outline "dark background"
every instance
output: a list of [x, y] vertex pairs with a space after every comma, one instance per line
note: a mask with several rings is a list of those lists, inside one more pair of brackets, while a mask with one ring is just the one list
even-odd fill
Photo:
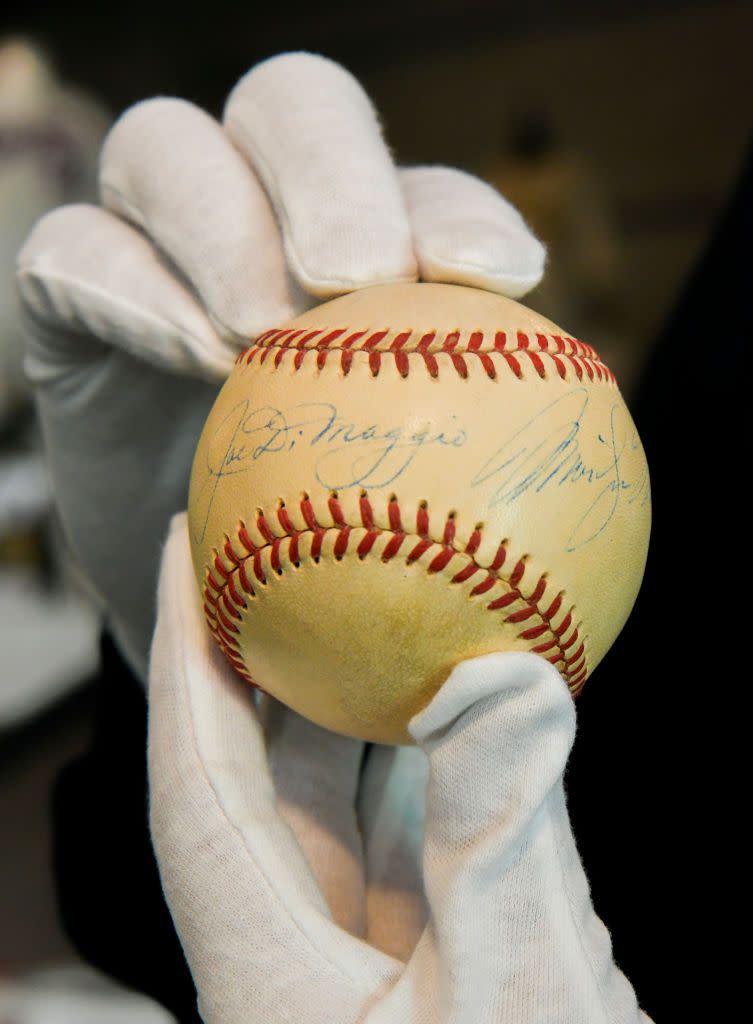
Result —
[[[728, 638], [708, 608], [736, 606], [740, 573], [729, 569], [718, 579], [725, 546], [749, 532], [737, 503], [714, 496], [714, 483], [724, 479], [724, 456], [707, 453], [745, 443], [741, 366], [751, 331], [745, 309], [749, 281], [750, 193], [744, 158], [753, 119], [752, 6], [732, 3], [417, 3], [405, 0], [371, 7], [343, 4], [165, 6], [137, 3], [127, 7], [6, 3], [0, 35], [19, 32], [42, 44], [67, 82], [98, 97], [113, 117], [134, 101], [156, 94], [182, 95], [218, 115], [234, 82], [257, 60], [284, 50], [309, 49], [338, 59], [360, 78], [380, 112], [398, 162], [437, 162], [458, 165], [487, 178], [509, 194], [550, 247], [553, 286], [540, 288], [525, 300], [601, 350], [616, 371], [647, 447], [655, 497], [655, 525], [644, 587], [630, 622], [578, 702], [579, 730], [567, 777], [573, 824], [598, 911], [612, 933], [616, 960], [631, 980], [646, 1011], [659, 1022], [679, 1019], [678, 1002], [699, 980], [708, 935], [697, 919], [697, 906], [708, 902], [698, 840], [718, 811], [711, 789], [710, 744], [718, 723], [709, 695], [735, 677]], [[0, 875], [0, 964], [11, 973], [74, 955], [57, 922], [49, 862], [48, 789], [61, 764], [87, 746], [96, 707], [101, 715], [103, 696], [92, 681], [5, 739], [0, 760], [1, 809], [5, 832]], [[138, 736], [140, 708], [131, 700], [128, 722]], [[113, 886], [120, 861], [114, 853]]]

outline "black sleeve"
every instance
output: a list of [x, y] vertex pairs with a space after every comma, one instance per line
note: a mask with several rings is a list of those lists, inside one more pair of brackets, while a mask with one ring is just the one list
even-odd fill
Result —
[[703, 963], [715, 926], [700, 915], [716, 901], [727, 868], [718, 869], [729, 828], [720, 794], [730, 782], [717, 779], [722, 745], [731, 743], [739, 695], [735, 691], [749, 671], [744, 637], [751, 610], [746, 564], [750, 558], [750, 511], [743, 484], [750, 461], [750, 387], [746, 365], [753, 349], [753, 297], [750, 248], [753, 237], [753, 152], [749, 152], [739, 182], [658, 340], [631, 408], [646, 450], [652, 480], [653, 520], [648, 562], [641, 591], [628, 623], [578, 700], [578, 733], [566, 781], [573, 828], [590, 881], [595, 908], [612, 932], [615, 958], [634, 986], [643, 1008], [656, 1022], [697, 1017], [697, 1006], [681, 1012], [682, 993], [695, 993], [700, 979], [691, 977], [692, 965]]
[[64, 766], [52, 793], [53, 861], [59, 906], [65, 929], [80, 955], [94, 966], [129, 987], [148, 994], [172, 1012], [182, 1024], [201, 1024], [196, 1008], [196, 992], [162, 892], [148, 827], [146, 750], [147, 722], [145, 692], [106, 635], [101, 642], [101, 670], [94, 684], [96, 705], [94, 734], [88, 752]]

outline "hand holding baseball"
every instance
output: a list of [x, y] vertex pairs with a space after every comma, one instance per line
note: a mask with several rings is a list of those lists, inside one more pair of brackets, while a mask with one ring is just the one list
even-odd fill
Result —
[[[276, 702], [255, 699], [217, 652], [201, 618], [185, 523], [178, 518], [165, 548], [151, 676], [150, 764], [153, 832], [167, 897], [195, 977], [205, 1020], [232, 1024], [257, 1016], [265, 1020], [474, 1021], [641, 1020], [631, 988], [612, 963], [608, 937], [592, 910], [564, 810], [561, 776], [573, 732], [573, 707], [558, 671], [534, 656], [500, 655], [464, 664], [411, 726], [417, 748], [373, 747], [362, 774], [363, 743], [321, 729]], [[365, 286], [418, 279], [469, 285], [517, 298], [538, 283], [544, 251], [509, 204], [482, 182], [447, 168], [395, 168], [366, 95], [343, 69], [312, 55], [291, 53], [253, 68], [231, 95], [221, 124], [187, 102], [162, 98], [137, 105], [116, 123], [101, 157], [101, 205], [57, 209], [38, 224], [19, 257], [19, 283], [30, 336], [27, 367], [34, 382], [61, 514], [79, 560], [107, 605], [121, 646], [144, 679], [154, 626], [157, 567], [170, 516], [186, 507], [190, 466], [204, 421], [222, 382], [249, 339], [335, 295]], [[425, 839], [423, 816], [427, 768], [429, 777]]]
[[[152, 831], [166, 893], [199, 993], [200, 1012], [207, 1024], [304, 1019], [313, 1024], [434, 1024], [550, 1024], [557, 1022], [640, 1024], [647, 1021], [626, 978], [614, 965], [608, 933], [595, 913], [568, 821], [562, 777], [575, 731], [575, 708], [563, 678], [543, 658], [524, 653], [486, 655], [459, 665], [427, 708], [410, 721], [415, 748], [400, 748], [391, 783], [397, 792], [370, 793], [367, 779], [358, 788], [332, 759], [332, 775], [319, 774], [318, 787], [327, 791], [332, 832], [326, 839], [347, 863], [346, 843], [337, 829], [357, 812], [369, 837], [363, 868], [365, 892], [382, 892], [382, 907], [398, 913], [379, 915], [377, 929], [358, 900], [357, 871], [341, 875], [327, 900], [316, 875], [323, 867], [322, 835], [309, 825], [308, 856], [288, 823], [292, 811], [302, 817], [322, 793], [301, 783], [292, 799], [272, 783], [262, 723], [251, 690], [228, 665], [205, 628], [190, 557], [185, 516], [173, 521], [161, 573], [158, 621], [151, 665], [149, 749]], [[428, 920], [419, 901], [407, 915], [403, 826], [421, 832], [419, 803], [426, 785], [426, 818], [421, 861]], [[314, 751], [324, 731], [288, 711], [279, 724], [275, 756], [307, 746]], [[333, 736], [342, 753], [355, 741]], [[396, 750], [376, 746], [371, 754]]]
[[76, 556], [108, 608], [120, 646], [143, 679], [154, 622], [154, 598], [160, 547], [171, 515], [185, 507], [192, 456], [206, 415], [237, 354], [251, 338], [328, 297], [374, 283], [421, 279], [464, 283], [519, 297], [540, 281], [545, 252], [514, 209], [489, 186], [461, 172], [441, 167], [397, 169], [389, 155], [372, 106], [357, 82], [342, 67], [310, 54], [285, 54], [255, 67], [230, 94], [221, 124], [187, 101], [160, 98], [138, 104], [120, 117], [103, 148], [100, 170], [101, 207], [79, 205], [58, 209], [39, 221], [20, 254], [18, 280], [30, 340], [26, 365], [35, 387], [59, 509]]

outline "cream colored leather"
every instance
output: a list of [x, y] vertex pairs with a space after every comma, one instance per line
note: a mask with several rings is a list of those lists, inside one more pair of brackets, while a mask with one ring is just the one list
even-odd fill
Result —
[[329, 729], [380, 743], [412, 743], [405, 723], [429, 701], [457, 661], [497, 650], [533, 650], [554, 662], [575, 695], [611, 645], [632, 608], [643, 575], [650, 527], [650, 480], [641, 441], [611, 373], [589, 347], [568, 337], [552, 323], [507, 297], [454, 285], [421, 283], [371, 286], [318, 306], [257, 340], [238, 361], [208, 417], [193, 467], [188, 505], [193, 559], [211, 630], [237, 670], [295, 710]]

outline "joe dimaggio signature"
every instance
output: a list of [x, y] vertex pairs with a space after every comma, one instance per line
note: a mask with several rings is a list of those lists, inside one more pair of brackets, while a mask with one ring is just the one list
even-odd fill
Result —
[[606, 430], [596, 436], [597, 457], [589, 462], [582, 453], [583, 423], [590, 398], [586, 388], [576, 388], [549, 404], [505, 441], [472, 477], [471, 486], [478, 486], [492, 482], [494, 487], [489, 502], [491, 507], [502, 504], [511, 505], [529, 491], [538, 494], [547, 489], [588, 491], [590, 497], [583, 512], [578, 517], [565, 543], [565, 551], [572, 552], [591, 542], [607, 528], [622, 502], [644, 504], [650, 500], [649, 477], [644, 463], [638, 478], [631, 478], [624, 467], [628, 455], [640, 447], [637, 431], [617, 402], [612, 406]]
[[355, 486], [376, 489], [388, 486], [404, 473], [422, 449], [433, 446], [458, 448], [466, 443], [466, 432], [457, 424], [455, 415], [448, 415], [445, 427], [441, 429], [421, 427], [414, 430], [372, 422], [362, 425], [340, 416], [336, 407], [330, 403], [301, 403], [286, 411], [269, 405], [255, 409], [247, 399], [234, 406], [218, 428], [208, 447], [206, 468], [207, 477], [195, 500], [197, 504], [207, 504], [202, 519], [202, 539], [215, 497], [223, 479], [250, 471], [254, 463], [293, 451], [296, 446], [306, 446], [320, 450], [315, 465], [316, 480], [328, 490], [344, 490]]

